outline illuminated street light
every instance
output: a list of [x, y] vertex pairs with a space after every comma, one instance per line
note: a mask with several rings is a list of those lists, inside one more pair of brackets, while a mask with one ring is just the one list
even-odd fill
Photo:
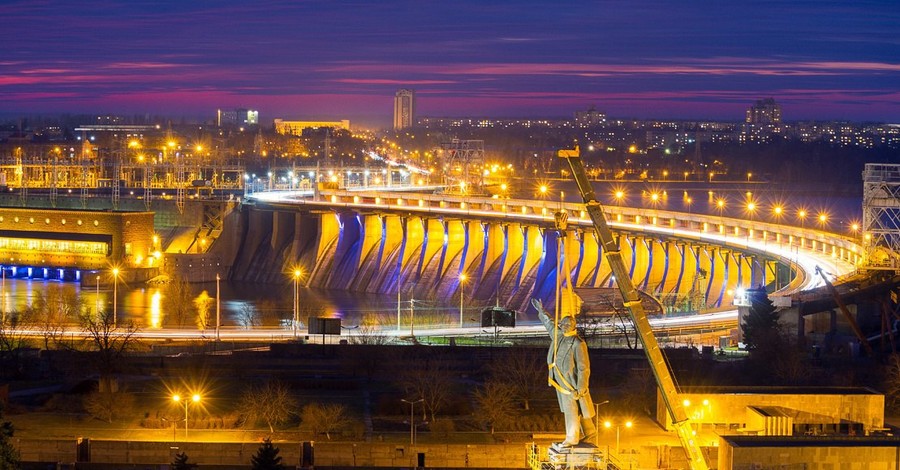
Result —
[[293, 312], [292, 331], [295, 338], [298, 336], [299, 310], [299, 280], [302, 274], [302, 270], [300, 268], [296, 268], [293, 272], [294, 287], [293, 306]]
[[114, 286], [113, 309], [113, 329], [117, 328], [117, 282], [120, 270], [117, 268], [113, 268], [112, 271], [114, 282]]
[[716, 207], [719, 213], [720, 217], [723, 215], [724, 207], [725, 209], [726, 202], [723, 198], [719, 198], [716, 202]]
[[220, 282], [221, 278], [219, 272], [216, 275], [216, 332], [216, 341], [220, 341], [221, 310], [220, 293]]
[[[620, 454], [620, 428], [623, 424], [626, 429], [629, 429], [633, 427], [632, 421], [628, 420], [623, 423], [615, 423], [616, 431], [616, 454]], [[604, 428], [610, 429], [614, 424], [608, 420], [604, 422]]]
[[827, 213], [821, 212], [820, 212], [817, 217], [818, 222], [824, 229], [827, 224], [828, 217]]
[[464, 316], [463, 318], [464, 296], [464, 291], [463, 287], [467, 279], [467, 275], [463, 273], [459, 275], [460, 304], [459, 315], [459, 327], [462, 328], [463, 326], [463, 322]]
[[595, 447], [599, 448], [599, 437], [600, 433], [599, 430], [600, 426], [599, 419], [599, 406], [610, 403], [610, 400], [605, 400], [599, 403], [594, 403], [595, 409], [595, 417], [596, 421], [595, 426]]
[[191, 402], [195, 403], [199, 403], [201, 400], [201, 396], [198, 394], [194, 394], [190, 397], [190, 401], [187, 397], [182, 398], [179, 394], [175, 394], [171, 397], [174, 402], [183, 404], [185, 413], [185, 440], [189, 439], [188, 438], [188, 406]]

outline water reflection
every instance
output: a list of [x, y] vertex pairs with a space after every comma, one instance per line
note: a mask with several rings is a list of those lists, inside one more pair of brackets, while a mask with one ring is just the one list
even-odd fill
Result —
[[[119, 282], [117, 291], [119, 323], [133, 321], [141, 329], [179, 328], [194, 329], [214, 329], [216, 312], [216, 282], [178, 286], [173, 284], [150, 285]], [[113, 288], [94, 284], [80, 285], [76, 283], [33, 279], [6, 279], [2, 295], [4, 312], [24, 312], [30, 309], [42, 309], [49, 305], [65, 307], [68, 323], [77, 323], [76, 312], [91, 314], [112, 309]], [[278, 285], [236, 283], [221, 281], [219, 291], [221, 298], [221, 322], [224, 327], [249, 328], [260, 326], [272, 327], [289, 325], [293, 314], [291, 302], [292, 284]], [[375, 294], [301, 288], [298, 315], [304, 325], [308, 316], [323, 316], [342, 319], [345, 326], [357, 325], [369, 315], [382, 316], [394, 323], [397, 309], [395, 297]], [[426, 320], [427, 312], [417, 312], [417, 322]], [[404, 325], [407, 305], [409, 300], [404, 300]], [[182, 297], [187, 302], [174, 302]]]

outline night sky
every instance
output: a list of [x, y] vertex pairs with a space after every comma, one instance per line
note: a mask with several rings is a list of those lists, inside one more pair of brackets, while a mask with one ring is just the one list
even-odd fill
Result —
[[614, 117], [742, 119], [746, 108], [758, 98], [773, 97], [782, 103], [785, 120], [816, 119], [900, 121], [900, 1], [730, 1], [545, 1], [461, 0], [455, 1], [193, 0], [147, 1], [0, 0], [0, 113], [119, 113], [211, 116], [216, 108], [246, 107], [260, 111], [263, 122], [276, 118], [346, 118], [389, 122], [394, 91], [403, 87], [416, 89], [419, 116], [564, 117], [592, 105]]

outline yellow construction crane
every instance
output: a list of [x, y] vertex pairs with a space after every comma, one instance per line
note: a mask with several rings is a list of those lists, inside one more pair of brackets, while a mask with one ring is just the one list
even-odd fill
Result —
[[611, 268], [624, 301], [649, 361], [663, 399], [683, 448], [687, 455], [691, 470], [707, 470], [708, 466], [682, 403], [678, 398], [678, 391], [670, 370], [655, 337], [638, 293], [633, 284], [621, 255], [618, 244], [608, 226], [602, 206], [597, 199], [583, 166], [578, 147], [571, 150], [560, 150], [557, 156], [567, 160], [594, 227], [604, 255]]

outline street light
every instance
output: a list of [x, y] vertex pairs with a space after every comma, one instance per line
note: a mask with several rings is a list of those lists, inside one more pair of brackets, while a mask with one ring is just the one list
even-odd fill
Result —
[[187, 397], [182, 398], [179, 394], [174, 394], [172, 398], [174, 402], [183, 404], [185, 413], [185, 441], [188, 437], [188, 406], [191, 402], [195, 403], [199, 403], [202, 397], [198, 394], [194, 394], [190, 397], [190, 401]]
[[[624, 428], [630, 429], [633, 425], [632, 421], [628, 420], [623, 423], [618, 423], [615, 424], [616, 430], [616, 454], [618, 455], [620, 452], [620, 429], [622, 424], [624, 424]], [[612, 427], [613, 423], [608, 420], [604, 422], [604, 427], [608, 429]]]
[[298, 336], [299, 308], [299, 280], [302, 274], [302, 270], [298, 268], [293, 271], [294, 288], [293, 305], [293, 312], [292, 331], [295, 338]]
[[415, 437], [414, 414], [414, 405], [422, 402], [425, 400], [422, 398], [414, 401], [407, 400], [402, 398], [401, 401], [410, 405], [410, 446], [415, 445]]
[[601, 405], [608, 404], [610, 400], [605, 400], [602, 402], [594, 404], [595, 408], [595, 422], [596, 420], [595, 429], [595, 447], [599, 448], [599, 430], [600, 426], [599, 415], [599, 408]]
[[100, 299], [99, 295], [100, 281], [100, 276], [99, 273], [96, 277], [96, 313], [99, 319], [100, 311]]
[[113, 310], [113, 329], [117, 328], [117, 281], [119, 273], [119, 268], [113, 268], [112, 272], [114, 280], [114, 287]]
[[220, 329], [221, 321], [220, 316], [221, 312], [220, 307], [220, 282], [221, 278], [218, 272], [216, 275], [216, 328], [215, 332], [216, 336], [216, 341], [220, 341]]
[[462, 328], [463, 326], [463, 319], [464, 295], [463, 287], [467, 279], [467, 275], [463, 273], [459, 277], [460, 302], [459, 317], [459, 327]]

